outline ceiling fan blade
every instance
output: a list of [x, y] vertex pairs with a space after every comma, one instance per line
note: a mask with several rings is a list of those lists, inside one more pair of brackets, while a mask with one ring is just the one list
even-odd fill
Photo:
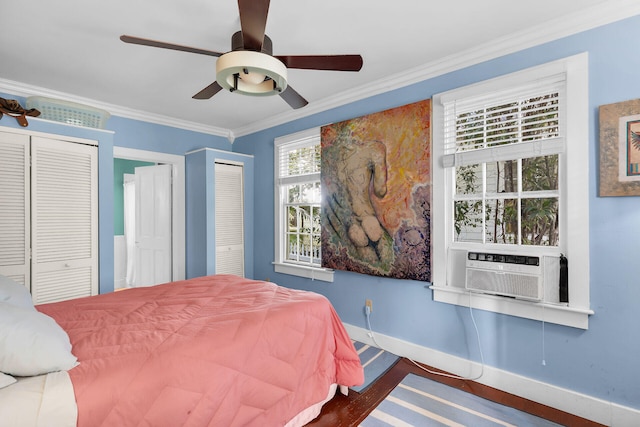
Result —
[[284, 92], [279, 94], [281, 98], [285, 100], [292, 108], [297, 109], [306, 106], [309, 102], [305, 99], [297, 92], [290, 86], [287, 86]]
[[187, 52], [211, 56], [218, 57], [222, 55], [222, 53], [208, 50], [173, 44], [149, 39], [142, 38], [126, 35], [121, 35], [120, 40], [126, 43], [142, 45], [154, 47], [174, 50]]
[[360, 55], [302, 55], [298, 56], [274, 56], [284, 63], [287, 68], [302, 69], [324, 70], [345, 71], [358, 71], [362, 68], [363, 60]]
[[263, 44], [266, 24], [270, 0], [238, 0], [238, 4], [244, 49], [260, 52]]
[[219, 82], [215, 81], [213, 83], [203, 89], [192, 97], [194, 99], [209, 99], [219, 92], [223, 88], [217, 83]]

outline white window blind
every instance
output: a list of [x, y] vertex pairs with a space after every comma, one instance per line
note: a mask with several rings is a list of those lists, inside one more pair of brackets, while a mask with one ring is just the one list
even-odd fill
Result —
[[447, 167], [466, 165], [487, 162], [557, 154], [564, 151], [566, 130], [563, 107], [565, 94], [565, 74], [559, 74], [529, 84], [495, 93], [461, 99], [447, 100], [443, 98], [445, 140], [442, 161], [442, 166]]
[[320, 179], [320, 136], [319, 135], [309, 136], [292, 143], [282, 144], [277, 145], [278, 171], [278, 184], [292, 184], [315, 181]]

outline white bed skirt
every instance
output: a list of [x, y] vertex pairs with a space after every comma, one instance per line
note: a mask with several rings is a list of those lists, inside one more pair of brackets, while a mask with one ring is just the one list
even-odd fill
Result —
[[[320, 413], [323, 405], [334, 397], [338, 384], [332, 384], [329, 389], [329, 391], [326, 398], [320, 402], [304, 410], [287, 423], [284, 427], [298, 427], [303, 426], [307, 424], [316, 418]], [[342, 394], [347, 395], [348, 393], [348, 387], [344, 386], [339, 386]]]

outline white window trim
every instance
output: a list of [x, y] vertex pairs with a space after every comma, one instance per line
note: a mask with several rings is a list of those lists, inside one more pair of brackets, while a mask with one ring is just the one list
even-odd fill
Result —
[[283, 223], [284, 214], [280, 198], [279, 169], [278, 146], [306, 139], [319, 137], [320, 133], [320, 128], [316, 127], [307, 130], [279, 137], [274, 140], [274, 253], [275, 259], [273, 263], [275, 272], [329, 282], [333, 282], [334, 278], [334, 270], [325, 268], [285, 262], [283, 239], [284, 224]]
[[[435, 301], [476, 308], [521, 317], [587, 329], [589, 316], [594, 313], [590, 308], [589, 287], [590, 283], [589, 252], [589, 139], [588, 53], [584, 53], [433, 96], [433, 171], [432, 240], [433, 244], [432, 263], [432, 288]], [[567, 141], [566, 154], [571, 160], [566, 163], [566, 188], [560, 189], [567, 215], [561, 216], [561, 227], [568, 231], [565, 235], [566, 245], [563, 249], [569, 261], [569, 304], [557, 304], [510, 299], [484, 294], [471, 294], [460, 284], [451, 282], [451, 269], [452, 255], [449, 250], [453, 238], [453, 227], [449, 210], [446, 203], [447, 196], [452, 190], [453, 183], [442, 164], [444, 144], [444, 103], [452, 99], [462, 98], [520, 85], [560, 73], [566, 73], [566, 135]]]

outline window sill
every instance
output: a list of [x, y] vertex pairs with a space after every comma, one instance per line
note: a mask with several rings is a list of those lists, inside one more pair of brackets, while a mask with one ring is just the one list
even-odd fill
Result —
[[433, 290], [434, 301], [469, 307], [489, 311], [567, 326], [588, 330], [589, 316], [595, 313], [591, 310], [547, 303], [535, 302], [506, 298], [498, 296], [476, 293], [471, 293], [463, 289], [431, 285], [429, 288]]
[[324, 268], [303, 266], [294, 264], [281, 263], [273, 262], [275, 273], [282, 273], [302, 277], [329, 282], [334, 282], [334, 270]]

